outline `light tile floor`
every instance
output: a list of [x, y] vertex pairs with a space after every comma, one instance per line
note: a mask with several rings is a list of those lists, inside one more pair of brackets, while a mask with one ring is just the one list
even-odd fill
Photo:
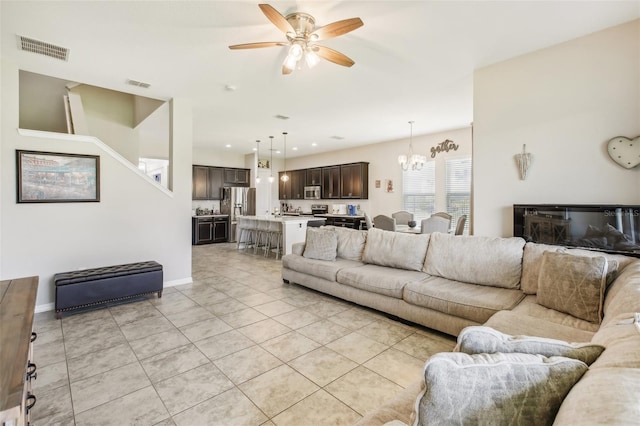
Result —
[[453, 338], [422, 327], [396, 321], [378, 312], [295, 285], [284, 284], [281, 279], [281, 262], [235, 249], [235, 244], [193, 246], [193, 284], [166, 288], [161, 299], [151, 296], [136, 301], [64, 316], [62, 320], [56, 320], [53, 312], [36, 314], [35, 326], [38, 337], [34, 345], [34, 357], [38, 367], [38, 378], [33, 383], [38, 402], [32, 412], [32, 422], [38, 425], [247, 425], [350, 425], [418, 379], [425, 360], [433, 353], [451, 350], [455, 343]]

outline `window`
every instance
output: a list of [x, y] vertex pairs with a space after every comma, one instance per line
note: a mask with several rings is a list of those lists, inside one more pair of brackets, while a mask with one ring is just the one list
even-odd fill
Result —
[[435, 161], [426, 162], [421, 170], [411, 170], [403, 171], [403, 209], [414, 214], [414, 219], [418, 224], [423, 219], [428, 218], [435, 210]]
[[459, 217], [463, 215], [467, 215], [464, 231], [468, 235], [470, 219], [472, 160], [469, 156], [460, 158], [440, 159], [428, 162], [420, 171], [412, 170], [403, 171], [403, 209], [414, 214], [414, 220], [419, 224], [421, 220], [429, 217], [435, 212], [446, 212], [452, 216], [451, 231], [454, 231]]
[[459, 158], [457, 159], [448, 159], [445, 161], [446, 177], [446, 212], [452, 215], [452, 225], [455, 229], [459, 217], [463, 215], [467, 215], [467, 221], [465, 224], [465, 233], [468, 233], [468, 229], [470, 213], [471, 187], [471, 158]]

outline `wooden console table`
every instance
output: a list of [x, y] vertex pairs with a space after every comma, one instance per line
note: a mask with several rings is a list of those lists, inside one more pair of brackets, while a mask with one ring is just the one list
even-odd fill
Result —
[[32, 344], [36, 336], [33, 332], [33, 326], [35, 303], [38, 285], [38, 277], [30, 277], [10, 280], [0, 281], [0, 425], [21, 426], [29, 424], [29, 410], [35, 404], [36, 398], [31, 392], [31, 386], [30, 381], [36, 377], [36, 365], [30, 362], [32, 358]]

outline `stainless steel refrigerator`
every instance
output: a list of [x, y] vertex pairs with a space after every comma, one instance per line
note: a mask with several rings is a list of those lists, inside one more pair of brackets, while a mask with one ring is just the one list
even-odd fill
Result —
[[222, 187], [222, 199], [220, 205], [220, 210], [222, 214], [229, 214], [230, 223], [229, 242], [236, 242], [236, 234], [237, 220], [238, 216], [251, 216], [255, 215], [256, 209], [256, 195], [255, 188], [239, 187]]

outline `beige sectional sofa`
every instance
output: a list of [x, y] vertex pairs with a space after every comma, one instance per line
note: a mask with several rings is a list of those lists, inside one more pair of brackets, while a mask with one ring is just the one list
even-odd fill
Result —
[[[416, 235], [377, 230], [355, 231], [342, 228], [326, 229], [322, 227], [311, 231], [335, 236], [336, 242], [307, 237], [307, 243], [295, 245], [292, 254], [283, 257], [282, 278], [288, 282], [298, 284], [456, 336], [466, 327], [484, 325], [512, 335], [537, 336], [573, 342], [594, 342], [607, 348], [567, 395], [556, 416], [555, 424], [637, 424], [640, 418], [640, 281], [640, 260], [636, 258], [525, 242], [519, 238], [466, 237], [437, 234]], [[582, 302], [595, 294], [566, 297], [560, 293], [556, 295], [556, 276], [571, 275], [571, 267], [564, 268], [563, 261], [573, 264], [575, 257], [597, 272], [604, 267], [600, 306], [583, 306]], [[361, 420], [360, 424], [383, 424], [394, 421], [412, 424], [416, 415], [414, 407], [423, 380], [417, 376], [416, 383], [390, 402]], [[573, 257], [563, 260], [567, 253]]]

